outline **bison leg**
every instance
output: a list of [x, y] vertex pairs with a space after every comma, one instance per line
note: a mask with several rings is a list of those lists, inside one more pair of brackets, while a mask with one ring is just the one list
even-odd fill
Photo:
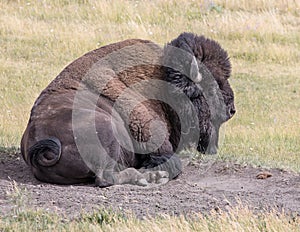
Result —
[[152, 183], [157, 184], [163, 184], [168, 182], [169, 180], [169, 176], [168, 172], [164, 171], [147, 171], [143, 173], [139, 172], [137, 169], [133, 168], [128, 168], [119, 172], [103, 172], [100, 176], [100, 173], [97, 174], [96, 180], [95, 182], [96, 186], [103, 187], [107, 187], [113, 185], [129, 184], [143, 186], [147, 186]]
[[95, 185], [102, 188], [107, 187], [114, 185], [114, 181], [113, 176], [108, 173], [112, 173], [110, 172], [105, 172], [102, 170], [96, 173]]
[[165, 171], [147, 171], [143, 173], [144, 178], [146, 179], [148, 183], [164, 184], [168, 182], [169, 180], [169, 173]]
[[151, 183], [159, 184], [163, 184], [168, 182], [169, 180], [169, 173], [165, 171], [149, 171], [143, 172], [143, 173], [134, 168], [128, 168], [116, 174], [116, 182], [119, 184], [127, 184], [125, 183], [137, 185], [146, 186]]
[[146, 174], [146, 173], [150, 171], [151, 172], [159, 171], [168, 173], [168, 177], [170, 180], [176, 178], [182, 171], [182, 166], [180, 158], [175, 154], [151, 154], [146, 156], [141, 165], [141, 167], [140, 171]]
[[143, 174], [134, 168], [128, 168], [126, 169], [121, 171], [115, 175], [116, 184], [131, 184], [135, 185], [146, 186], [149, 184]]

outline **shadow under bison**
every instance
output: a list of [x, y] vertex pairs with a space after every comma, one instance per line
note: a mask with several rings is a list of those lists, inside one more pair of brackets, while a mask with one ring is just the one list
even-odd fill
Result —
[[232, 117], [235, 112], [233, 92], [228, 81], [231, 71], [231, 67], [227, 53], [215, 41], [189, 33], [184, 33], [162, 48], [150, 41], [135, 39], [127, 40], [102, 47], [84, 55], [67, 66], [42, 92], [33, 106], [28, 124], [21, 142], [21, 150], [23, 158], [30, 167], [35, 177], [42, 181], [61, 184], [71, 184], [89, 182], [95, 182], [97, 186], [104, 187], [112, 185], [129, 183], [146, 186], [150, 183], [163, 184], [176, 177], [181, 173], [181, 163], [177, 153], [189, 146], [193, 146], [202, 153], [212, 154], [217, 153], [219, 129], [221, 125]]

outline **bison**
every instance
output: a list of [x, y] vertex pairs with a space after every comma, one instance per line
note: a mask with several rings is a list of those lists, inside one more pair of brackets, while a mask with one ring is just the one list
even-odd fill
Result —
[[231, 70], [231, 66], [228, 55], [217, 42], [191, 33], [182, 33], [179, 37], [173, 40], [162, 48], [151, 41], [136, 39], [127, 40], [105, 46], [87, 53], [70, 64], [43, 90], [33, 105], [28, 124], [21, 141], [21, 154], [37, 179], [46, 182], [59, 184], [94, 183], [100, 187], [126, 183], [147, 186], [151, 183], [162, 184], [178, 176], [183, 171], [178, 153], [187, 146], [193, 146], [202, 153], [213, 154], [217, 152], [219, 127], [232, 117], [235, 112], [233, 92], [228, 81]]

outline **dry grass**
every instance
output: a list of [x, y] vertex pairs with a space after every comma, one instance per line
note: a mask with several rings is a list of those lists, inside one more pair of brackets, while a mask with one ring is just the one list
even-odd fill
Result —
[[191, 31], [217, 40], [229, 51], [233, 65], [233, 74], [231, 82], [236, 94], [237, 115], [226, 127], [226, 140], [220, 152], [222, 157], [255, 163], [300, 170], [300, 147], [298, 143], [300, 131], [299, 103], [298, 99], [300, 82], [298, 75], [300, 70], [299, 1], [286, 0], [278, 1], [238, 1], [233, 0], [221, 1], [166, 1], [162, 0], [148, 1], [57, 1], [0, 1], [0, 41], [1, 45], [0, 56], [0, 105], [0, 147], [19, 147], [19, 141], [28, 119], [31, 106], [41, 90], [70, 62], [84, 53], [102, 45], [130, 38], [144, 38], [163, 44], [175, 37], [182, 31]]
[[240, 206], [226, 212], [222, 211], [218, 212], [212, 212], [206, 215], [199, 214], [195, 214], [188, 217], [182, 216], [178, 217], [174, 217], [166, 215], [158, 218], [154, 218], [139, 220], [129, 214], [125, 215], [113, 213], [106, 211], [98, 211], [88, 215], [83, 215], [80, 220], [63, 220], [57, 215], [47, 213], [40, 211], [26, 211], [17, 213], [14, 217], [7, 217], [0, 220], [0, 231], [72, 231], [76, 232], [87, 231], [96, 231], [129, 232], [133, 231], [137, 232], [164, 231], [184, 231], [188, 232], [193, 231], [214, 232], [224, 231], [228, 232], [233, 231], [287, 231], [299, 231], [299, 219], [291, 215], [287, 215], [283, 213], [279, 213], [274, 211], [262, 214], [255, 214], [245, 206]]

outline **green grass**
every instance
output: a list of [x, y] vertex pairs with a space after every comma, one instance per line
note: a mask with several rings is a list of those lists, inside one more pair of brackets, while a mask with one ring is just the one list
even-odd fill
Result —
[[137, 1], [58, 1], [40, 1], [1, 1], [0, 6], [0, 62], [0, 105], [0, 147], [18, 147], [34, 101], [42, 89], [69, 63], [86, 52], [103, 45], [129, 38], [139, 38], [150, 39], [158, 43], [163, 44], [175, 37], [182, 31], [191, 31], [218, 40], [230, 54], [233, 66], [233, 73], [231, 83], [236, 95], [237, 114], [226, 126], [226, 140], [220, 151], [221, 157], [230, 158], [257, 164], [288, 168], [300, 172], [299, 138], [300, 130], [299, 103], [298, 99], [300, 83], [298, 75], [300, 71], [300, 39], [299, 32], [300, 28], [299, 3], [295, 1], [251, 1], [251, 5], [246, 1], [237, 2], [233, 0], [227, 1], [169, 1], [157, 0], [149, 2]]
[[[28, 120], [31, 107], [42, 89], [70, 62], [88, 51], [103, 45], [131, 38], [150, 39], [162, 45], [184, 31], [191, 31], [217, 40], [229, 52], [233, 66], [233, 74], [230, 81], [236, 95], [237, 115], [225, 126], [226, 136], [219, 152], [222, 159], [272, 167], [284, 168], [300, 172], [300, 103], [299, 99], [300, 83], [299, 75], [300, 71], [300, 4], [298, 0], [251, 0], [179, 1], [154, 0], [150, 1], [105, 1], [79, 0], [75, 1], [63, 0], [45, 1], [1, 0], [0, 6], [0, 150], [16, 150], [19, 146], [20, 140]], [[162, 224], [169, 226], [181, 226], [186, 225], [187, 231], [202, 228], [197, 226], [207, 225], [204, 230], [217, 231], [223, 222], [233, 230], [236, 226], [262, 231], [273, 231], [273, 221], [283, 231], [293, 230], [293, 224], [287, 223], [287, 218], [275, 215], [265, 215], [258, 217], [249, 212], [249, 218], [238, 218], [232, 219], [229, 214], [220, 218], [213, 216], [206, 218], [201, 217], [192, 222], [181, 219], [168, 218], [158, 222], [152, 221], [139, 222], [135, 224], [137, 231], [143, 227], [156, 228]], [[70, 222], [63, 224], [47, 214], [43, 220], [54, 220], [56, 228], [80, 230], [80, 226], [86, 228], [84, 223]], [[11, 228], [29, 228], [36, 229], [36, 217], [24, 225], [22, 220], [14, 221]], [[105, 230], [117, 230], [121, 228], [129, 228], [130, 224], [122, 221], [106, 226]], [[1, 220], [1, 228], [9, 228], [12, 219], [8, 217]], [[91, 230], [103, 229], [100, 225], [91, 223]], [[39, 216], [44, 217], [42, 212]]]
[[[300, 80], [297, 76], [299, 72], [299, 68], [295, 67], [292, 72], [286, 67], [281, 67], [281, 65], [269, 65], [263, 68], [259, 63], [255, 68], [252, 64], [253, 71], [242, 73], [237, 73], [231, 81], [235, 88], [237, 103], [237, 113], [232, 121], [230, 121], [226, 126], [225, 140], [221, 148], [220, 155], [224, 158], [260, 165], [276, 167], [300, 171], [300, 127], [299, 112], [300, 107], [299, 98], [299, 94]], [[268, 69], [273, 70], [281, 70], [274, 73], [269, 73]], [[258, 70], [264, 70], [259, 73]]]
[[181, 216], [177, 217], [165, 215], [155, 218], [149, 218], [142, 220], [137, 219], [129, 213], [125, 215], [106, 210], [99, 210], [89, 214], [82, 214], [80, 218], [75, 220], [65, 219], [58, 215], [37, 210], [30, 210], [17, 212], [13, 216], [7, 216], [0, 219], [0, 230], [3, 231], [74, 231], [110, 231], [114, 232], [133, 231], [137, 232], [152, 231], [201, 231], [205, 232], [234, 231], [299, 231], [299, 219], [294, 215], [288, 215], [274, 211], [262, 214], [261, 213], [255, 214], [247, 207], [241, 205], [228, 211], [211, 212], [206, 215], [200, 214], [195, 214], [187, 216]]

